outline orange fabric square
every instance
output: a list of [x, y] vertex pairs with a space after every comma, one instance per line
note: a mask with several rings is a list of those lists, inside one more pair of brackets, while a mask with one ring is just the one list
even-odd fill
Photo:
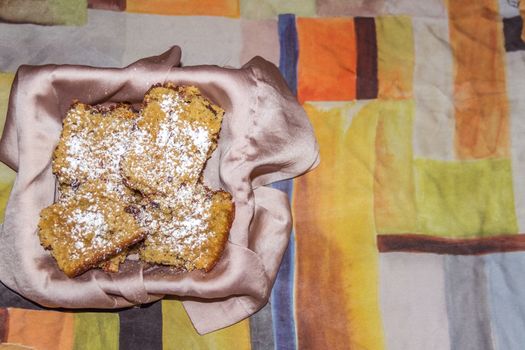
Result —
[[131, 12], [145, 13], [167, 15], [194, 15], [219, 16], [234, 17], [238, 18], [240, 15], [240, 11], [239, 0], [202, 0], [198, 1], [190, 0], [179, 0], [175, 1], [171, 0], [127, 0], [127, 4], [126, 11]]
[[455, 0], [448, 2], [449, 12], [450, 43], [453, 51], [455, 68], [454, 101], [456, 128], [455, 143], [457, 155], [461, 159], [476, 159], [508, 157], [510, 144], [509, 127], [509, 105], [506, 89], [506, 66], [502, 23], [498, 13], [498, 0], [480, 0], [469, 2]]
[[40, 350], [73, 349], [73, 339], [74, 318], [72, 313], [51, 311], [42, 311], [8, 308], [9, 320], [7, 342], [21, 344], [33, 347]]
[[356, 47], [354, 23], [353, 19], [341, 18], [326, 19], [308, 18], [297, 18], [299, 48], [298, 71], [298, 97], [301, 102], [308, 101], [347, 101], [356, 99]]

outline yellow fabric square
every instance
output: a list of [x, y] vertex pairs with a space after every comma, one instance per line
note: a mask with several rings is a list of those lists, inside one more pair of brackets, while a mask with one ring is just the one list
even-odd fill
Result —
[[412, 135], [414, 112], [414, 102], [410, 100], [391, 100], [389, 101], [380, 101], [380, 108], [378, 124], [376, 135], [376, 160], [374, 174], [374, 209], [377, 233], [413, 233], [416, 229], [416, 210], [413, 165]]
[[87, 350], [92, 349], [119, 350], [119, 339], [120, 323], [118, 314], [114, 313], [74, 313], [74, 344], [73, 348], [76, 350], [85, 349]]
[[224, 349], [247, 350], [251, 349], [250, 337], [249, 320], [247, 319], [231, 326], [202, 336], [196, 332], [181, 302], [176, 300], [163, 300], [162, 303], [163, 350], [188, 349], [206, 349], [215, 350]]
[[[295, 306], [298, 316], [296, 323], [299, 349], [338, 349], [342, 344], [349, 349], [385, 349], [378, 292], [379, 255], [377, 251], [373, 212], [373, 197], [376, 124], [381, 108], [381, 102], [373, 100], [344, 103], [308, 102], [304, 107], [312, 123], [320, 148], [320, 165], [312, 171], [294, 180], [293, 208], [296, 237], [295, 246], [296, 263], [295, 286]], [[330, 325], [319, 332], [320, 325]]]
[[[2, 163], [0, 161], [0, 223], [3, 222], [5, 209], [15, 177], [15, 172]], [[14, 77], [14, 73], [6, 73], [0, 72], [0, 134], [3, 132], [7, 111], [9, 96], [11, 87]]]
[[515, 211], [510, 160], [506, 159], [490, 159], [484, 160], [451, 162], [422, 159], [416, 159], [415, 165], [416, 199], [418, 214], [418, 229], [420, 233], [450, 237], [477, 237], [516, 233], [518, 231]]
[[275, 0], [241, 0], [240, 3], [241, 11], [241, 15], [243, 18], [258, 19], [264, 19], [275, 18], [280, 14], [294, 13], [296, 16], [309, 17], [315, 16], [316, 8], [316, 0], [289, 0], [285, 1]]
[[385, 16], [376, 18], [376, 25], [378, 56], [378, 97], [382, 99], [403, 99], [412, 97], [412, 92], [414, 65], [414, 43], [412, 21], [410, 17], [402, 16]]

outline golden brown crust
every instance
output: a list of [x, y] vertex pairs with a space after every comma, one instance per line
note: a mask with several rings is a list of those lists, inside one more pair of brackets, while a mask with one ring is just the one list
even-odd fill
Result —
[[[66, 275], [71, 278], [78, 276], [89, 270], [99, 267], [100, 263], [109, 259], [110, 259], [120, 252], [118, 250], [109, 254], [103, 254], [101, 253], [94, 256], [92, 262], [83, 265], [71, 270], [63, 270]], [[122, 242], [122, 244], [127, 246], [131, 246], [143, 240], [145, 236], [141, 236], [141, 237], [134, 239], [127, 240]], [[118, 272], [120, 267], [112, 267], [112, 269], [106, 272]]]
[[218, 247], [219, 253], [203, 271], [208, 272], [212, 270], [216, 265], [219, 261], [225, 248], [228, 241], [229, 235], [229, 231], [233, 223], [235, 216], [235, 204], [232, 200], [231, 203], [231, 208], [228, 213], [227, 216], [227, 230], [226, 234], [222, 235], [222, 241], [221, 239], [218, 245]]
[[106, 261], [104, 261], [98, 265], [99, 268], [106, 272], [110, 272], [114, 273], [118, 272], [121, 264], [125, 261], [128, 254], [128, 250], [127, 249], [124, 251], [119, 253], [113, 257]]

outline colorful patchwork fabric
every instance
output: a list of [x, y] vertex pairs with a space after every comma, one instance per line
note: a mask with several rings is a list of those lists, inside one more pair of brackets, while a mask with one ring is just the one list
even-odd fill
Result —
[[[183, 65], [210, 64], [239, 67], [257, 54], [277, 64], [312, 122], [322, 152], [319, 168], [299, 178], [272, 185], [288, 194], [295, 215], [292, 235], [268, 304], [248, 320], [202, 337], [195, 332], [179, 301], [169, 299], [139, 308], [116, 311], [62, 311], [43, 309], [0, 285], [0, 341], [40, 349], [406, 349], [521, 349], [525, 343], [525, 163], [525, 48], [524, 33], [525, 1], [505, 0], [379, 0], [361, 1], [321, 0], [285, 1], [263, 0], [178, 1], [158, 0], [98, 0], [80, 1], [44, 0], [30, 8], [27, 1], [0, 1], [0, 62], [0, 118], [5, 119], [10, 88], [17, 68], [23, 64], [85, 64], [97, 66], [124, 66], [142, 57], [158, 54], [173, 45], [181, 45]], [[2, 218], [15, 174], [0, 163], [0, 214]], [[61, 25], [38, 26], [11, 22]]]

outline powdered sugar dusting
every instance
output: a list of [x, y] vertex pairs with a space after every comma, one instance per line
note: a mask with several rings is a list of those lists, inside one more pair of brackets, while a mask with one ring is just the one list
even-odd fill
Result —
[[64, 139], [65, 160], [58, 170], [59, 181], [63, 183], [72, 182], [81, 183], [87, 181], [102, 179], [107, 183], [108, 189], [122, 196], [126, 193], [119, 171], [121, 158], [129, 150], [133, 136], [134, 120], [107, 116], [92, 112], [86, 118], [86, 114], [79, 105], [69, 111], [66, 122], [69, 128], [69, 137]]
[[106, 222], [103, 214], [98, 206], [94, 204], [86, 209], [77, 208], [72, 211], [71, 212], [66, 219], [67, 224], [71, 225], [70, 236], [74, 243], [73, 245], [76, 251], [74, 253], [74, 257], [78, 257], [84, 254], [88, 251], [101, 250], [105, 249], [112, 244], [107, 238], [107, 232], [109, 228]]
[[158, 133], [154, 135], [139, 129], [134, 132], [134, 140], [130, 154], [138, 158], [126, 171], [143, 182], [151, 182], [155, 184], [155, 191], [165, 194], [174, 195], [175, 191], [182, 182], [196, 182], [213, 146], [211, 131], [201, 124], [187, 120], [182, 114], [186, 113], [185, 108], [187, 104], [179, 95], [171, 93], [162, 95], [158, 103], [162, 112], [165, 113], [165, 118], [158, 126]]
[[171, 93], [162, 95], [159, 101], [160, 108], [165, 115], [164, 121], [160, 123], [156, 139], [147, 134], [140, 134], [138, 146], [134, 151], [143, 150], [162, 156], [149, 167], [141, 166], [138, 170], [143, 178], [155, 181], [158, 190], [167, 195], [159, 199], [160, 204], [165, 208], [169, 208], [170, 214], [158, 211], [152, 215], [147, 211], [143, 213], [142, 219], [149, 227], [153, 227], [155, 234], [150, 235], [146, 238], [145, 245], [152, 249], [168, 250], [171, 256], [183, 255], [198, 259], [203, 252], [201, 248], [211, 237], [212, 233], [208, 226], [210, 221], [212, 200], [208, 190], [202, 185], [196, 183], [213, 147], [213, 136], [206, 124], [189, 118], [186, 114], [186, 102], [178, 94]]
[[177, 196], [172, 199], [170, 205], [177, 210], [173, 215], [163, 215], [154, 217], [150, 216], [148, 218], [157, 231], [157, 235], [151, 235], [146, 238], [146, 245], [150, 245], [158, 247], [168, 247], [174, 254], [193, 253], [200, 253], [200, 249], [205, 242], [208, 241], [213, 233], [209, 229], [212, 201], [210, 196], [205, 191], [204, 187], [201, 185], [196, 188], [191, 188], [187, 186], [182, 186]]

